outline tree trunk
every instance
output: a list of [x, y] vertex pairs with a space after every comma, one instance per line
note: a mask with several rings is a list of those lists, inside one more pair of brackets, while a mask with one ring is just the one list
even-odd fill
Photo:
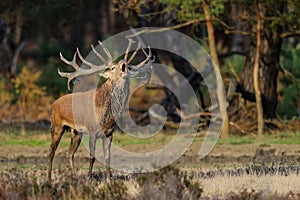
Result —
[[114, 5], [113, 0], [109, 0], [108, 3], [107, 7], [108, 19], [108, 28], [110, 33], [114, 33], [115, 32], [114, 28], [115, 30], [115, 18]]
[[[282, 27], [273, 27], [267, 20], [262, 24], [261, 41], [259, 65], [259, 87], [261, 94], [263, 110], [264, 110], [264, 118], [276, 118], [277, 96], [277, 80], [279, 68], [279, 59], [282, 42], [280, 35], [282, 32]], [[249, 53], [246, 59], [243, 71], [241, 75], [241, 82], [238, 86], [238, 92], [242, 92], [241, 93], [244, 99], [255, 102], [254, 86], [253, 81], [253, 74], [256, 49], [256, 43], [255, 34], [249, 39], [254, 42], [252, 42], [249, 50]], [[261, 12], [266, 16], [267, 9], [261, 3]], [[256, 23], [251, 23], [252, 30], [256, 30]], [[284, 5], [281, 6], [283, 9]]]
[[255, 95], [257, 112], [257, 117], [258, 131], [258, 135], [261, 136], [263, 135], [264, 120], [263, 119], [263, 112], [261, 100], [261, 95], [259, 87], [259, 61], [260, 57], [261, 37], [261, 16], [262, 16], [260, 12], [260, 5], [261, 4], [257, 3], [257, 26], [256, 33], [257, 31], [256, 38], [257, 36], [256, 45], [256, 51], [254, 65], [254, 69], [253, 73], [254, 73], [253, 78]]
[[226, 96], [224, 92], [224, 91], [222, 78], [220, 72], [218, 57], [216, 49], [215, 39], [214, 34], [214, 30], [209, 9], [209, 7], [206, 2], [207, 1], [203, 0], [203, 6], [206, 22], [207, 29], [209, 42], [210, 51], [213, 62], [215, 73], [216, 73], [217, 89], [218, 100], [220, 112], [224, 121], [221, 138], [228, 138], [229, 130], [229, 124], [226, 105], [227, 107]]

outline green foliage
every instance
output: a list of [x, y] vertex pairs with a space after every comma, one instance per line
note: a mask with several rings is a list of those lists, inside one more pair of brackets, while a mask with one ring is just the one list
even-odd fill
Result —
[[295, 85], [291, 85], [284, 88], [280, 91], [283, 93], [283, 98], [281, 102], [279, 104], [277, 109], [280, 116], [287, 119], [291, 119], [292, 117], [297, 115], [297, 107], [296, 102], [297, 104], [297, 98], [300, 98], [298, 86], [297, 88]]
[[[62, 47], [57, 43], [59, 42], [53, 39], [45, 39], [38, 44], [38, 47], [34, 54], [37, 58], [39, 63], [45, 63], [49, 62], [49, 59], [55, 58], [59, 58], [59, 52], [62, 51]], [[68, 55], [66, 56], [71, 56], [68, 51]]]
[[220, 70], [224, 70], [226, 72], [232, 71], [229, 69], [232, 67], [237, 75], [241, 73], [242, 72], [245, 61], [245, 57], [240, 55], [236, 55], [229, 57], [230, 58], [224, 60], [224, 67]]
[[[188, 21], [197, 19], [205, 19], [202, 9], [202, 0], [170, 0], [172, 1], [166, 0], [160, 0], [160, 2], [166, 4], [167, 6], [167, 10], [176, 12], [177, 19], [179, 19], [179, 21]], [[210, 10], [211, 14], [215, 16], [217, 16], [221, 15], [224, 11], [225, 10], [224, 3], [228, 1], [229, 0], [213, 0], [209, 2]]]
[[290, 74], [286, 74], [282, 80], [281, 79], [281, 83], [282, 89], [281, 87], [280, 93], [283, 97], [278, 106], [278, 113], [281, 117], [289, 119], [293, 118], [292, 117], [297, 115], [297, 110], [299, 113], [300, 109], [300, 70], [299, 66], [300, 60], [300, 50], [299, 45], [295, 48], [289, 44], [285, 44], [283, 47], [281, 55], [281, 61], [280, 63], [283, 68], [287, 70], [288, 71], [284, 73], [292, 73]]
[[[67, 88], [67, 79], [60, 77], [57, 71], [58, 68], [62, 69], [62, 68], [66, 66], [62, 66], [62, 62], [59, 60], [55, 58], [49, 58], [47, 63], [41, 68], [42, 72], [42, 74], [38, 82], [38, 84], [45, 87], [46, 89], [47, 94], [52, 96], [55, 98], [57, 98], [63, 94], [68, 93]], [[63, 67], [58, 67], [61, 66]]]
[[[300, 10], [300, 1], [272, 0], [266, 1], [259, 1], [261, 5], [265, 10], [264, 15], [266, 25], [272, 28], [283, 27], [287, 30], [298, 30], [300, 26], [299, 14]], [[244, 16], [246, 20], [256, 22], [256, 11], [257, 11], [255, 1], [251, 0], [233, 0], [232, 3], [234, 5], [242, 11], [244, 10], [249, 15]]]
[[181, 21], [187, 21], [195, 19], [199, 19], [204, 18], [204, 17], [203, 13], [199, 12], [200, 7], [201, 5], [201, 1], [203, 0], [197, 0], [193, 1], [187, 0], [183, 1], [179, 0], [173, 0], [169, 1], [165, 0], [161, 0], [161, 2], [167, 4], [167, 10], [172, 11], [176, 11], [177, 18]]
[[59, 54], [60, 50], [67, 58], [72, 57], [71, 52], [65, 50], [60, 46], [56, 40], [44, 40], [39, 44], [38, 49], [39, 50], [34, 53], [36, 56], [41, 66], [42, 73], [38, 81], [38, 85], [46, 87], [46, 91], [48, 95], [54, 96], [54, 98], [58, 98], [61, 94], [63, 94], [67, 93], [67, 80], [64, 78], [60, 77], [57, 71], [58, 68], [62, 69], [66, 68], [66, 66], [59, 58]]

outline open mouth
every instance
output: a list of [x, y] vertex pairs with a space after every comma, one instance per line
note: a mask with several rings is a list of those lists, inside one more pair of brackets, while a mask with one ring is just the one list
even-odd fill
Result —
[[128, 76], [128, 68], [126, 64], [122, 64], [121, 66], [121, 70], [122, 78], [127, 78]]
[[122, 69], [121, 69], [123, 73], [126, 73], [128, 70], [125, 64], [122, 64], [121, 68], [122, 66]]

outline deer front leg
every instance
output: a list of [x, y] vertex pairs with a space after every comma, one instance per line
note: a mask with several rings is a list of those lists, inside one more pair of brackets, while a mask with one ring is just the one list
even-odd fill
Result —
[[88, 175], [91, 180], [92, 177], [92, 171], [95, 160], [95, 156], [96, 140], [96, 134], [91, 134], [89, 138], [89, 142], [90, 156], [89, 172], [89, 174]]
[[106, 181], [109, 185], [111, 181], [110, 172], [110, 151], [112, 139], [112, 135], [113, 129], [111, 132], [107, 134], [107, 136], [102, 139], [103, 141], [103, 148], [105, 164], [106, 172]]
[[71, 129], [71, 142], [69, 147], [68, 156], [69, 165], [71, 170], [72, 174], [75, 174], [74, 163], [74, 155], [77, 150], [79, 146], [81, 141], [82, 133], [80, 133], [73, 129]]

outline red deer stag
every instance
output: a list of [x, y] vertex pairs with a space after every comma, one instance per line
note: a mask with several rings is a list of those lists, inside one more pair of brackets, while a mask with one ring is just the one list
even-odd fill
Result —
[[[68, 94], [61, 97], [53, 103], [51, 111], [51, 131], [52, 143], [49, 150], [48, 177], [51, 181], [51, 174], [54, 155], [63, 134], [66, 130], [71, 129], [71, 141], [68, 152], [68, 159], [70, 168], [75, 174], [73, 162], [75, 153], [81, 141], [83, 133], [89, 134], [89, 147], [90, 155], [89, 172], [88, 174], [91, 178], [93, 165], [95, 160], [95, 143], [98, 138], [102, 138], [105, 164], [106, 166], [106, 181], [110, 184], [110, 148], [112, 140], [112, 135], [117, 118], [119, 117], [128, 99], [130, 78], [135, 77], [142, 73], [146, 75], [142, 78], [147, 78], [147, 82], [149, 82], [151, 74], [153, 59], [151, 59], [152, 54], [149, 46], [149, 54], [141, 46], [139, 42], [137, 47], [129, 59], [127, 60], [129, 51], [132, 45], [133, 40], [129, 38], [129, 41], [124, 58], [114, 65], [110, 52], [100, 41], [99, 44], [106, 54], [108, 61], [91, 45], [93, 52], [103, 63], [103, 65], [98, 66], [84, 59], [77, 48], [72, 61], [68, 61], [60, 54], [61, 60], [75, 69], [75, 72], [58, 72], [60, 76], [68, 78], [68, 89], [70, 89], [70, 84], [72, 80], [79, 76], [92, 74], [98, 72], [107, 79], [105, 83], [93, 90]], [[142, 50], [147, 58], [137, 65], [129, 65], [139, 50]], [[76, 119], [75, 119], [72, 106], [72, 102], [75, 98], [80, 99], [80, 108], [76, 108]], [[80, 68], [76, 61], [77, 55], [83, 64], [90, 68]], [[90, 116], [95, 116], [92, 120]], [[103, 72], [104, 68], [107, 71]]]

